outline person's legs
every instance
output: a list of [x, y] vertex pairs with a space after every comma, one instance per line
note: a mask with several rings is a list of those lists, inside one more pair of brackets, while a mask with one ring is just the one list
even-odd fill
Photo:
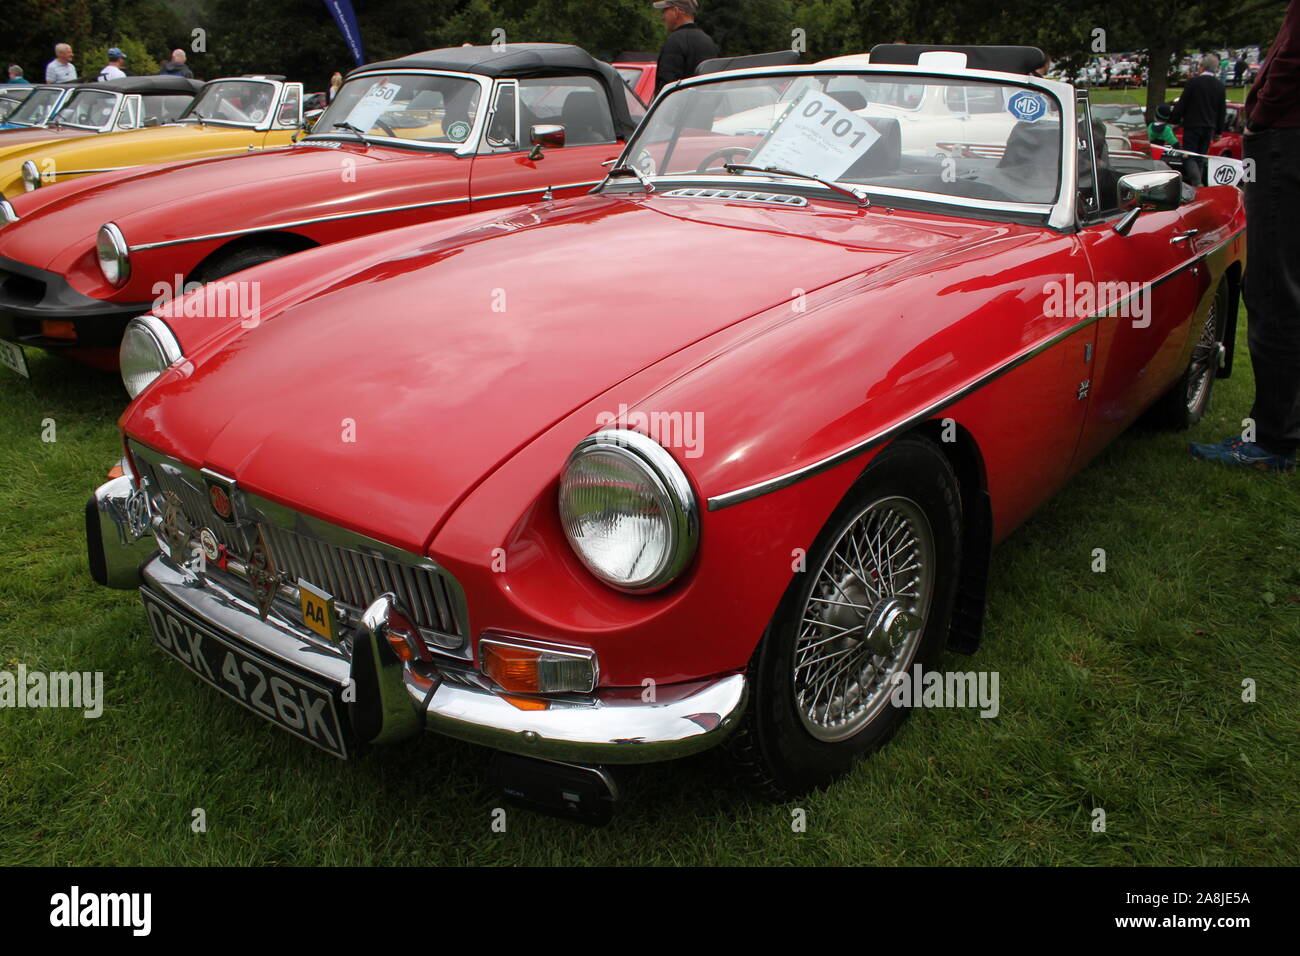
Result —
[[[1183, 135], [1183, 147], [1189, 152], [1201, 154], [1207, 154], [1212, 140], [1213, 131], [1209, 128], [1195, 127], [1185, 127]], [[1195, 166], [1196, 174], [1195, 181], [1189, 180], [1189, 185], [1198, 187], [1207, 183], [1207, 165], [1205, 160], [1198, 157], [1189, 157], [1185, 165], [1189, 169]]]
[[1245, 296], [1248, 315], [1248, 338], [1257, 393], [1251, 415], [1257, 424], [1257, 443], [1276, 454], [1293, 455], [1300, 441], [1300, 247], [1295, 226], [1300, 215], [1300, 168], [1294, 160], [1300, 147], [1300, 128], [1268, 130], [1245, 137], [1246, 158], [1254, 160], [1254, 182], [1246, 185], [1247, 235], [1247, 273]]
[[1234, 436], [1217, 445], [1195, 444], [1189, 447], [1195, 457], [1272, 470], [1292, 470], [1295, 466], [1297, 446], [1300, 442], [1300, 242], [1292, 226], [1300, 215], [1300, 169], [1292, 158], [1300, 147], [1300, 129], [1275, 129], [1245, 136], [1245, 158], [1253, 164], [1253, 181], [1245, 184], [1247, 223], [1247, 271], [1243, 288], [1248, 320], [1248, 340], [1256, 386], [1251, 416], [1256, 427], [1253, 443]]

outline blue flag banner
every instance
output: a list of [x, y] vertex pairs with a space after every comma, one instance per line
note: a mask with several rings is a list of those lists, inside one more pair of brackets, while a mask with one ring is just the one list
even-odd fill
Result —
[[353, 56], [357, 66], [363, 65], [365, 61], [360, 34], [351, 0], [324, 0], [326, 4], [338, 25]]

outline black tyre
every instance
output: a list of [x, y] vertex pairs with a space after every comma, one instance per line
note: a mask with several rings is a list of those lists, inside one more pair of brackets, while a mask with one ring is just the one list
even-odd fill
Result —
[[805, 570], [795, 575], [750, 663], [751, 704], [728, 747], [750, 783], [777, 800], [826, 785], [887, 740], [909, 713], [891, 702], [893, 675], [918, 665], [931, 670], [944, 648], [960, 568], [962, 519], [959, 487], [949, 462], [936, 445], [922, 437], [904, 437], [875, 457], [833, 514], [809, 551]]
[[1186, 430], [1198, 423], [1209, 406], [1214, 383], [1222, 360], [1230, 299], [1226, 282], [1221, 280], [1216, 290], [1206, 317], [1194, 334], [1199, 336], [1185, 372], [1151, 409], [1150, 419], [1156, 426], [1178, 430]]
[[228, 251], [218, 253], [211, 260], [200, 265], [193, 275], [193, 281], [207, 283], [268, 261], [290, 254], [291, 250], [271, 244], [247, 245]]

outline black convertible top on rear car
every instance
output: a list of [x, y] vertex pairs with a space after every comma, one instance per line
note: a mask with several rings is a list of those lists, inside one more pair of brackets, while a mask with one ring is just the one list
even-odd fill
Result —
[[88, 88], [109, 90], [125, 94], [196, 94], [202, 87], [204, 82], [175, 75], [154, 75], [150, 76], [132, 76], [100, 82], [92, 80], [80, 85]]
[[500, 49], [492, 46], [456, 47], [427, 51], [392, 60], [368, 64], [350, 72], [348, 78], [368, 73], [407, 69], [421, 69], [468, 73], [494, 78], [509, 77], [537, 77], [581, 74], [593, 77], [605, 86], [619, 138], [626, 139], [637, 127], [628, 110], [625, 84], [613, 66], [596, 59], [579, 47], [566, 44], [542, 43], [511, 43]]

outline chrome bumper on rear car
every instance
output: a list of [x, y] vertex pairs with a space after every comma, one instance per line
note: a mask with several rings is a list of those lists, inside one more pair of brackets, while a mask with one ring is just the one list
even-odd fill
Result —
[[145, 499], [128, 475], [103, 485], [87, 505], [89, 550], [95, 579], [108, 587], [141, 587], [147, 604], [157, 605], [274, 665], [279, 664], [315, 684], [334, 689], [349, 718], [352, 739], [365, 743], [388, 742], [424, 729], [499, 750], [556, 761], [601, 764], [651, 763], [686, 756], [714, 747], [733, 731], [748, 701], [746, 676], [735, 673], [688, 685], [658, 686], [654, 702], [644, 702], [639, 692], [557, 696], [512, 702], [468, 661], [449, 656], [402, 662], [375, 623], [384, 616], [369, 612], [392, 595], [380, 597], [337, 645], [328, 643], [299, 623], [274, 612], [263, 617], [240, 586], [241, 582], [222, 572], [201, 573], [164, 555], [149, 528], [158, 529], [160, 518], [149, 515]]

